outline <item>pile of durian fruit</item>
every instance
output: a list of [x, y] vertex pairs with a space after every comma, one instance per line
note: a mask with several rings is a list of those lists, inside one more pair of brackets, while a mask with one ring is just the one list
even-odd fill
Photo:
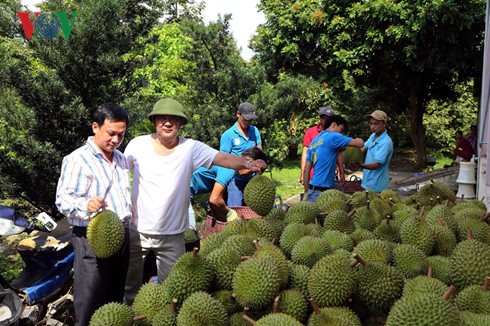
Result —
[[167, 279], [160, 284], [147, 283], [141, 288], [132, 307], [114, 303], [101, 307], [92, 317], [91, 325], [176, 325], [180, 326], [295, 325], [418, 325], [490, 325], [490, 228], [486, 205], [479, 200], [457, 200], [453, 191], [444, 184], [436, 181], [426, 185], [415, 195], [402, 199], [393, 191], [387, 190], [379, 194], [369, 191], [348, 195], [337, 190], [327, 190], [313, 203], [302, 201], [291, 206], [287, 211], [280, 207], [274, 208], [275, 183], [265, 176], [257, 176], [245, 190], [245, 200], [249, 207], [262, 213], [263, 217], [247, 220], [239, 219], [228, 224], [221, 232], [212, 234], [201, 240], [200, 250], [185, 253], [176, 263]]

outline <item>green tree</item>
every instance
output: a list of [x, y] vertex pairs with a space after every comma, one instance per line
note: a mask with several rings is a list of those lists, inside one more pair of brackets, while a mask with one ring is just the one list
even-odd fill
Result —
[[411, 140], [417, 152], [417, 163], [422, 166], [426, 164], [425, 131], [422, 119], [430, 99], [455, 99], [454, 86], [481, 74], [482, 40], [485, 21], [485, 0], [451, 1], [404, 0], [399, 1], [377, 0], [372, 1], [316, 0], [292, 1], [262, 0], [259, 8], [265, 13], [266, 23], [259, 27], [252, 45], [258, 54], [258, 59], [266, 65], [270, 71], [277, 70], [300, 72], [326, 81], [343, 92], [343, 71], [347, 70], [358, 85], [363, 85], [376, 91], [375, 97], [398, 113], [405, 112], [409, 120]]

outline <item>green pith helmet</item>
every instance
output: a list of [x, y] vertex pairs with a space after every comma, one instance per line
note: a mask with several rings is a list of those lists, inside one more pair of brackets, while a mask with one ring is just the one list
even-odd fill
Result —
[[153, 116], [158, 115], [166, 115], [177, 116], [182, 118], [182, 125], [187, 124], [188, 120], [186, 116], [183, 111], [183, 107], [180, 103], [173, 99], [169, 98], [165, 98], [156, 102], [151, 113], [148, 116], [149, 120], [153, 122]]

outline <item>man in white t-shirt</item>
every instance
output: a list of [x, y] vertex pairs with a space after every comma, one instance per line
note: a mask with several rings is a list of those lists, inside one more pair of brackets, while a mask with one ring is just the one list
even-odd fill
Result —
[[190, 181], [193, 171], [202, 166], [210, 168], [212, 164], [237, 170], [246, 169], [257, 172], [268, 167], [263, 160], [248, 160], [244, 157], [220, 152], [201, 142], [177, 136], [181, 126], [188, 122], [180, 103], [170, 98], [158, 100], [148, 117], [154, 124], [156, 133], [137, 137], [128, 143], [125, 153], [130, 169], [133, 170], [132, 198], [133, 215], [130, 227], [130, 260], [125, 289], [125, 303], [131, 305], [137, 292], [142, 284], [144, 261], [149, 252], [153, 251], [156, 257], [158, 281], [162, 282], [168, 275], [174, 263], [185, 251], [184, 231], [189, 225], [188, 211], [190, 196]]

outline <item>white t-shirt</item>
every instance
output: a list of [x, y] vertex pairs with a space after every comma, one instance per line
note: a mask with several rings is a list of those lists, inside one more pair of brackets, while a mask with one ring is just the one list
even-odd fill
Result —
[[179, 137], [179, 144], [173, 153], [167, 156], [158, 155], [153, 148], [151, 135], [144, 135], [130, 141], [126, 148], [125, 153], [130, 169], [133, 170], [133, 180], [131, 196], [133, 211], [132, 225], [136, 225], [139, 232], [156, 235], [167, 235], [183, 233], [189, 224], [188, 212], [190, 197], [190, 179], [193, 171], [202, 166], [210, 168], [218, 151], [201, 142], [190, 139]]

